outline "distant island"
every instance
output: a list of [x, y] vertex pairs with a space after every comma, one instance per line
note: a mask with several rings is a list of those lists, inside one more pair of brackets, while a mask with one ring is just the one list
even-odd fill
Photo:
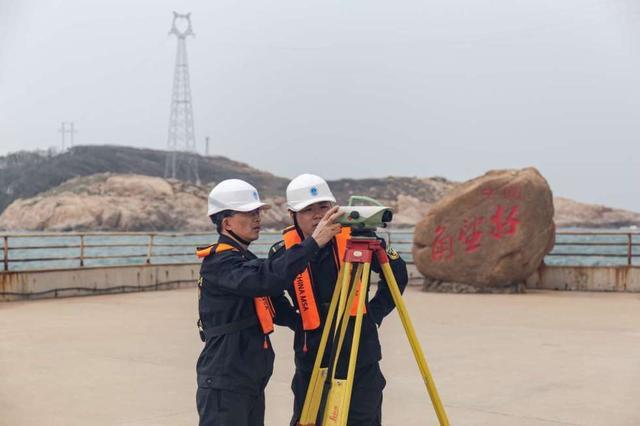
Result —
[[[265, 215], [263, 227], [277, 229], [289, 224], [284, 197], [287, 179], [220, 156], [196, 156], [200, 178], [203, 184], [199, 185], [174, 179], [163, 179], [166, 151], [116, 146], [77, 146], [63, 153], [55, 155], [42, 152], [20, 152], [0, 157], [0, 229], [12, 231], [61, 231], [84, 230], [119, 231], [184, 231], [211, 230], [211, 225], [205, 214], [207, 195], [212, 186], [221, 180], [233, 177], [245, 179], [256, 186], [265, 200], [275, 207]], [[380, 200], [395, 210], [393, 228], [413, 227], [432, 205], [458, 184], [445, 178], [385, 177], [379, 178], [333, 180], [328, 182], [340, 203], [345, 203], [350, 195], [367, 195]], [[581, 203], [557, 196], [554, 200], [556, 226], [561, 227], [600, 228], [613, 228], [640, 226], [640, 213]]]

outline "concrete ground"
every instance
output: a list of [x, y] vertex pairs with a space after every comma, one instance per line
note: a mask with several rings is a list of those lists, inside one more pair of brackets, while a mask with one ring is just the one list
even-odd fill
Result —
[[[640, 294], [534, 292], [524, 295], [464, 295], [423, 293], [412, 287], [405, 298], [452, 425], [640, 425]], [[0, 303], [0, 425], [196, 425], [194, 365], [201, 346], [195, 327], [196, 290], [181, 290], [23, 302]], [[384, 425], [434, 425], [438, 424], [397, 316], [394, 312], [381, 327], [384, 359], [381, 366], [388, 380], [383, 409]], [[267, 390], [267, 425], [287, 425], [292, 401], [289, 387], [292, 364], [291, 331], [278, 328], [273, 339], [277, 354], [275, 372]]]

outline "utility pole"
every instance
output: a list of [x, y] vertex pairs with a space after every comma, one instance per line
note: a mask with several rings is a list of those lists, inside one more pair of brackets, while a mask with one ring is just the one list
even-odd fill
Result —
[[209, 146], [210, 139], [208, 135], [205, 139], [206, 143], [206, 148], [205, 152], [206, 156], [209, 156], [209, 148], [210, 144]]
[[74, 122], [71, 122], [70, 125], [69, 133], [70, 135], [70, 147], [73, 147], [74, 145], [74, 134], [77, 133], [74, 127]]
[[174, 11], [172, 26], [169, 34], [176, 36], [178, 42], [175, 63], [168, 137], [168, 151], [165, 167], [165, 177], [179, 178], [199, 184], [198, 160], [196, 147], [188, 62], [187, 55], [186, 38], [194, 35], [190, 18], [190, 13], [180, 14]]
[[65, 144], [66, 128], [66, 123], [62, 121], [60, 129], [59, 128], [58, 132], [61, 133], [62, 140], [61, 141], [61, 152], [64, 152], [65, 148]]
[[78, 132], [75, 129], [74, 122], [61, 122], [61, 125], [58, 131], [61, 135], [61, 152], [64, 152], [66, 148], [66, 135], [69, 134], [69, 148], [74, 146], [74, 134]]

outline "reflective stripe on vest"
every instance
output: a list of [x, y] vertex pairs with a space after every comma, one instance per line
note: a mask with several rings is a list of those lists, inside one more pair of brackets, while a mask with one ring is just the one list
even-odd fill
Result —
[[[314, 330], [320, 327], [321, 321], [313, 289], [310, 267], [309, 265], [305, 270], [294, 279], [294, 290], [303, 324], [303, 329], [306, 331]], [[347, 242], [351, 234], [351, 229], [348, 227], [343, 227], [341, 232], [334, 239], [334, 246], [337, 250], [337, 253], [334, 252], [338, 270], [341, 269], [345, 255]], [[291, 226], [283, 230], [283, 237], [285, 249], [289, 249], [295, 245], [301, 243], [302, 238], [295, 226]], [[359, 294], [359, 282], [350, 312], [351, 316], [356, 316]], [[364, 311], [366, 314], [366, 305]]]
[[[269, 297], [263, 296], [265, 297], [254, 297], [254, 304], [256, 312], [262, 331], [266, 335], [272, 333], [274, 329], [273, 319], [275, 315], [275, 310]], [[231, 250], [235, 251], [239, 251], [238, 249], [231, 245], [223, 243], [216, 244], [204, 247], [198, 247], [196, 253], [198, 257], [203, 258], [209, 256], [213, 252], [216, 254]]]

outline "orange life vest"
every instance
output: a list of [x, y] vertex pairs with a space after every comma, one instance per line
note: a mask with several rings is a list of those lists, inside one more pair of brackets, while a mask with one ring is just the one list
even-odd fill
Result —
[[[313, 289], [310, 269], [309, 265], [305, 270], [294, 279], [294, 290], [303, 324], [303, 329], [306, 331], [314, 330], [320, 327], [321, 321]], [[342, 267], [346, 250], [346, 246], [351, 234], [351, 229], [348, 227], [343, 227], [341, 232], [334, 239], [334, 259], [339, 270]], [[301, 243], [302, 238], [295, 226], [291, 226], [283, 230], [283, 237], [285, 249], [289, 249], [295, 245]], [[357, 283], [356, 292], [350, 312], [350, 316], [355, 316], [357, 312], [358, 301], [359, 297], [359, 283]], [[364, 312], [366, 313], [366, 304]]]
[[[254, 297], [254, 304], [257, 316], [263, 333], [267, 335], [273, 332], [274, 328], [273, 319], [275, 315], [275, 310], [269, 297], [266, 296], [262, 297]], [[236, 251], [240, 251], [231, 245], [223, 243], [220, 243], [205, 247], [198, 248], [196, 252], [198, 257], [203, 258], [209, 256], [212, 252], [216, 254], [231, 250]]]

